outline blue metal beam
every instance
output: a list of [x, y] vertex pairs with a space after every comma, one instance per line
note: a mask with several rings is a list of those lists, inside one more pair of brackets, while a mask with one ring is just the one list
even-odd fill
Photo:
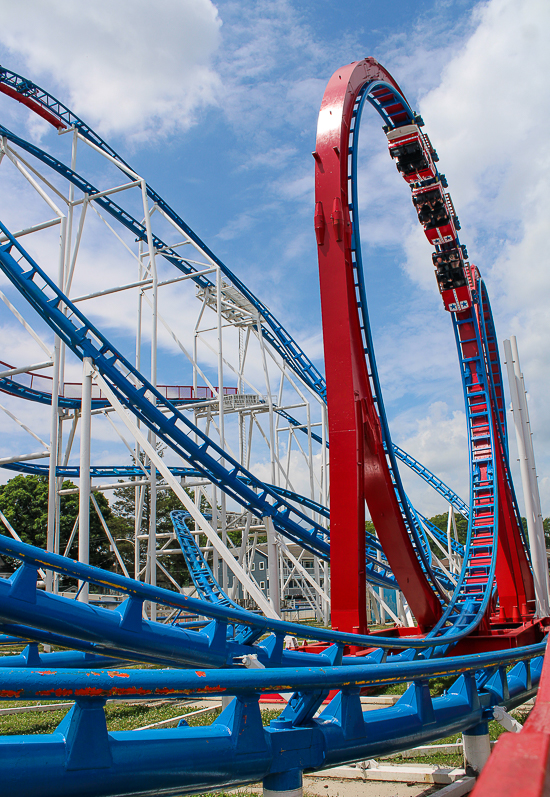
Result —
[[[428, 683], [432, 674], [443, 670], [425, 662], [401, 664], [393, 674], [414, 682], [393, 708], [362, 712], [359, 690], [361, 685], [386, 683], [392, 676], [392, 665], [321, 670], [225, 671], [221, 673], [164, 671], [54, 672], [23, 670], [6, 673], [6, 693], [12, 687], [20, 697], [55, 697], [62, 690], [64, 699], [77, 701], [53, 734], [24, 737], [0, 737], [0, 763], [4, 793], [10, 797], [34, 797], [38, 781], [42, 797], [150, 795], [177, 795], [215, 788], [242, 785], [284, 773], [316, 770], [398, 751], [452, 733], [463, 731], [488, 719], [496, 703], [509, 708], [533, 695], [541, 675], [543, 645], [506, 654], [484, 654], [465, 667], [463, 659], [449, 660], [446, 672], [460, 675], [443, 697], [431, 698]], [[107, 696], [135, 699], [136, 695], [188, 696], [206, 694], [238, 695], [210, 726], [190, 728], [183, 724], [175, 729], [108, 733], [103, 708]], [[263, 729], [258, 700], [260, 691], [296, 690], [283, 713]], [[343, 687], [317, 718], [313, 716], [331, 687]], [[477, 682], [473, 670], [485, 667], [495, 671], [495, 678]], [[508, 673], [505, 666], [514, 661], [515, 665]]]
[[[170, 648], [171, 632], [166, 625], [144, 620], [140, 623], [142, 602], [146, 600], [217, 620], [219, 624], [241, 624], [275, 634], [281, 645], [285, 635], [303, 636], [332, 644], [391, 649], [407, 648], [420, 650], [433, 647], [439, 642], [433, 639], [386, 637], [350, 634], [275, 620], [244, 611], [209, 603], [80, 563], [0, 535], [0, 553], [22, 561], [23, 565], [10, 580], [0, 579], [0, 618], [7, 623], [18, 623], [24, 626], [41, 628], [50, 632], [84, 640], [99, 652], [104, 652], [98, 644], [108, 640], [114, 649], [123, 644], [125, 650], [152, 656], [171, 656], [189, 661], [189, 656], [197, 656], [192, 662], [229, 660], [229, 656], [253, 652], [248, 648], [239, 652], [226, 650], [225, 635], [218, 635], [214, 643], [210, 639], [211, 629], [200, 634], [186, 630], [187, 637], [174, 637], [185, 649], [180, 652]], [[72, 578], [125, 594], [130, 598], [115, 612], [81, 603], [38, 590], [36, 586], [38, 568], [46, 568]], [[464, 630], [458, 630], [444, 638], [447, 644], [463, 638]], [[142, 629], [140, 634], [127, 635], [125, 630]], [[162, 651], [157, 647], [162, 636], [166, 636]]]

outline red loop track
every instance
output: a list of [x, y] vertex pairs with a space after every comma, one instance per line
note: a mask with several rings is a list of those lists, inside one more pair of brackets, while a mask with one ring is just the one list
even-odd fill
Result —
[[348, 209], [348, 156], [351, 119], [356, 99], [365, 83], [380, 79], [400, 89], [388, 72], [372, 58], [346, 66], [336, 71], [328, 83], [320, 110], [315, 157], [316, 191], [316, 215], [325, 355], [331, 460], [331, 544], [332, 626], [349, 632], [358, 626], [361, 633], [366, 629], [365, 598], [365, 500], [392, 569], [420, 626], [431, 628], [441, 616], [441, 606], [423, 571], [402, 518], [386, 459], [379, 416], [376, 411], [357, 310], [357, 299], [351, 252], [352, 221]]

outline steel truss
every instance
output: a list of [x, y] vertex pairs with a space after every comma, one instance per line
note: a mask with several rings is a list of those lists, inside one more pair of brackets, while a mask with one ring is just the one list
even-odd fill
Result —
[[[219, 264], [158, 203], [150, 207], [145, 182], [133, 173], [129, 183], [99, 190], [76, 174], [78, 146], [87, 148], [89, 141], [73, 130], [71, 169], [5, 130], [3, 153], [17, 167], [48, 207], [58, 215], [54, 223], [61, 226], [60, 246], [63, 253], [63, 275], [56, 280], [72, 296], [78, 306], [94, 309], [106, 297], [130, 291], [137, 295], [137, 313], [135, 362], [139, 371], [146, 358], [151, 382], [156, 388], [159, 332], [183, 355], [189, 388], [161, 384], [160, 393], [184, 407], [198, 426], [249, 468], [257, 458], [266, 462], [273, 484], [293, 492], [295, 478], [301, 478], [312, 505], [326, 506], [328, 498], [326, 433], [322, 430], [327, 411], [320, 397], [292, 371], [271, 344], [266, 345], [265, 318], [240, 290], [228, 282]], [[52, 439], [57, 455], [49, 470], [52, 495], [59, 494], [63, 472], [70, 464], [74, 440], [83, 426], [80, 404], [81, 383], [56, 380], [39, 369], [46, 365], [4, 369], [1, 386], [8, 392], [33, 401], [52, 405]], [[135, 576], [154, 584], [158, 567], [168, 575], [156, 553], [162, 556], [175, 537], [155, 540], [155, 492], [164, 485], [147, 461], [140, 475], [130, 479], [136, 483]], [[78, 291], [80, 252], [92, 215], [98, 216], [122, 248], [127, 263], [119, 285], [106, 285], [102, 290]], [[190, 347], [163, 312], [163, 292], [166, 286], [191, 280], [195, 283], [198, 302]], [[225, 493], [204, 479], [200, 484], [194, 474], [182, 481], [191, 485], [197, 505], [206, 500], [210, 505], [212, 521], [226, 549], [227, 545], [227, 510]], [[117, 434], [110, 405], [94, 382], [89, 419], [107, 420]], [[15, 233], [17, 239], [40, 247], [39, 234], [53, 226], [54, 222], [36, 223]], [[168, 247], [152, 230], [160, 216], [181, 240]], [[66, 349], [57, 338], [50, 362], [54, 375], [65, 371]], [[57, 500], [53, 499], [50, 517], [49, 549], [59, 550]], [[44, 164], [68, 179], [68, 196], [61, 196]], [[140, 223], [119, 203], [132, 203], [139, 191], [144, 215]], [[161, 277], [156, 262], [161, 258], [184, 274]], [[151, 494], [150, 529], [142, 528], [146, 487]], [[133, 440], [123, 442], [139, 468], [140, 449]], [[139, 239], [138, 251], [133, 251], [124, 237], [124, 226]], [[226, 587], [230, 553], [224, 552], [221, 580]], [[17, 457], [18, 463], [50, 454], [46, 443], [43, 452]], [[327, 619], [327, 603], [316, 600], [314, 609]], [[108, 535], [120, 566], [126, 571], [115, 539]], [[256, 586], [255, 594], [265, 611], [268, 605]], [[210, 545], [215, 572], [219, 551]], [[183, 247], [192, 247], [195, 255], [182, 258]], [[10, 306], [32, 334], [32, 329], [10, 302]], [[151, 340], [151, 354], [147, 355], [144, 338]], [[141, 548], [147, 549], [147, 563], [143, 566]], [[243, 532], [251, 518], [242, 517]], [[112, 161], [111, 155], [100, 150], [100, 156]], [[51, 349], [35, 334], [43, 349]], [[98, 471], [89, 464], [92, 479]], [[64, 451], [58, 441], [67, 440]], [[250, 585], [250, 574], [242, 586]], [[97, 222], [92, 234], [98, 235]], [[116, 475], [126, 472], [116, 468]]]

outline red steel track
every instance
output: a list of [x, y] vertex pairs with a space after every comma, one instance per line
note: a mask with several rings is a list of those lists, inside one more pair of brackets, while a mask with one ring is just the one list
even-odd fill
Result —
[[315, 226], [317, 232], [327, 388], [331, 467], [331, 586], [333, 627], [348, 631], [366, 631], [365, 554], [365, 500], [392, 569], [420, 626], [427, 628], [433, 626], [441, 615], [441, 606], [422, 569], [401, 515], [384, 452], [380, 422], [374, 403], [359, 322], [351, 254], [352, 225], [348, 208], [348, 146], [351, 118], [356, 98], [364, 84], [373, 80], [383, 80], [400, 89], [388, 72], [371, 57], [338, 69], [329, 81], [320, 109], [315, 156], [316, 192]]

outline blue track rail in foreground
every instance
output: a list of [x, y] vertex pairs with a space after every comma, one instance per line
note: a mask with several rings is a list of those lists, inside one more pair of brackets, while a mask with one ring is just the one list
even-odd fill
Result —
[[[21, 699], [60, 698], [76, 702], [54, 733], [29, 737], [0, 737], [0, 763], [4, 795], [34, 797], [39, 780], [41, 797], [149, 795], [176, 795], [214, 788], [233, 787], [263, 780], [265, 788], [280, 789], [284, 783], [301, 785], [302, 773], [394, 752], [478, 725], [492, 716], [492, 706], [500, 704], [510, 708], [533, 696], [540, 678], [545, 644], [510, 652], [478, 654], [466, 661], [461, 657], [438, 662], [418, 662], [348, 667], [213, 672], [165, 671], [134, 671], [14, 670], [4, 673], [2, 698], [13, 692]], [[103, 708], [107, 698], [200, 696], [205, 694], [237, 696], [210, 726], [108, 733]], [[378, 686], [397, 681], [412, 683], [394, 707], [363, 712], [360, 701], [361, 687]], [[263, 729], [258, 699], [262, 691], [293, 691], [293, 695], [282, 714]], [[430, 697], [429, 678], [454, 675], [457, 679], [442, 697]], [[314, 716], [331, 688], [340, 690], [318, 717]]]
[[[311, 665], [313, 654], [283, 651], [284, 635], [305, 636], [331, 646], [357, 646], [369, 649], [419, 651], [430, 649], [440, 644], [439, 640], [410, 637], [387, 637], [352, 634], [275, 620], [247, 612], [196, 599], [83, 564], [0, 535], [0, 555], [14, 558], [24, 563], [9, 580], [0, 579], [0, 631], [16, 635], [15, 624], [19, 624], [27, 638], [47, 641], [32, 634], [32, 628], [58, 636], [56, 644], [64, 644], [60, 638], [85, 651], [131, 659], [164, 663], [212, 666], [224, 666], [236, 656], [255, 652], [272, 664], [280, 664], [280, 656], [298, 656], [299, 661]], [[115, 611], [91, 606], [37, 589], [38, 568], [46, 568], [65, 576], [126, 595], [128, 599]], [[209, 617], [216, 621], [218, 628], [210, 627], [201, 632], [183, 631], [177, 627], [142, 619], [143, 601], [152, 601], [180, 611]], [[265, 650], [260, 646], [235, 646], [226, 632], [229, 625], [247, 625], [250, 629], [250, 639], [269, 632], [274, 637]], [[444, 639], [447, 644], [463, 638], [464, 630], [455, 630]]]

